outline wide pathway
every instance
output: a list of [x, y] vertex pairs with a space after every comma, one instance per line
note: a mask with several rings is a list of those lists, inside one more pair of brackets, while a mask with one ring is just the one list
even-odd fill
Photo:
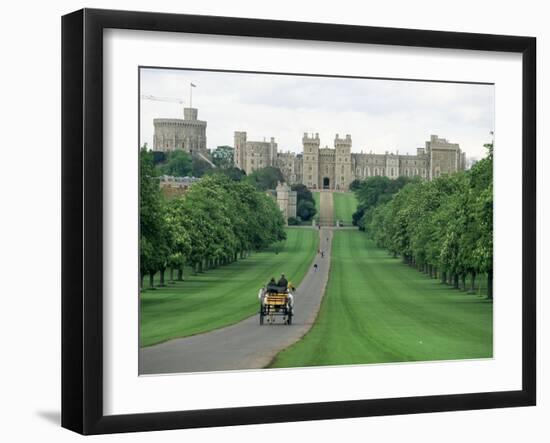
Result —
[[320, 191], [320, 200], [319, 221], [320, 226], [334, 226], [334, 212], [333, 193], [330, 191]]
[[[311, 266], [295, 293], [294, 309], [295, 313], [292, 325], [283, 325], [280, 316], [277, 323], [260, 326], [258, 314], [234, 325], [198, 335], [173, 340], [156, 345], [140, 349], [139, 362], [139, 374], [162, 374], [184, 372], [197, 372], [262, 368], [268, 365], [278, 352], [293, 344], [306, 334], [314, 322], [318, 312], [328, 279], [330, 265], [332, 229], [319, 228], [320, 242], [319, 244], [324, 253], [324, 258], [317, 254]], [[250, 288], [250, 297], [257, 297], [258, 288]], [[292, 270], [283, 270], [288, 277], [292, 281]], [[313, 271], [315, 262], [318, 266], [318, 271]], [[321, 192], [321, 203], [324, 198]], [[329, 213], [325, 212], [328, 217], [332, 217]]]

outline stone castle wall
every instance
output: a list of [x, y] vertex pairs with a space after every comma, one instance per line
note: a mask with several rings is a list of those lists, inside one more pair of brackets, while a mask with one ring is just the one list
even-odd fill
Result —
[[273, 137], [270, 142], [251, 142], [246, 140], [246, 132], [235, 132], [235, 164], [248, 174], [259, 167], [276, 166], [280, 168], [287, 182], [291, 184], [302, 183], [311, 189], [348, 190], [351, 183], [356, 179], [363, 180], [373, 176], [385, 176], [394, 179], [400, 176], [413, 177], [417, 176], [431, 180], [443, 174], [450, 174], [466, 168], [466, 158], [458, 144], [450, 142], [433, 134], [423, 148], [418, 148], [415, 155], [404, 155], [387, 151], [383, 154], [367, 153], [351, 153], [352, 140], [349, 134], [342, 138], [336, 133], [332, 149], [327, 146], [321, 148], [319, 133], [311, 134], [305, 133], [302, 138], [303, 149], [301, 154], [289, 153], [278, 153]]
[[247, 140], [247, 132], [236, 131], [234, 134], [235, 161], [235, 165], [249, 174], [256, 170], [271, 166], [275, 166], [277, 162], [277, 144], [272, 136], [269, 142], [265, 141], [251, 141]]

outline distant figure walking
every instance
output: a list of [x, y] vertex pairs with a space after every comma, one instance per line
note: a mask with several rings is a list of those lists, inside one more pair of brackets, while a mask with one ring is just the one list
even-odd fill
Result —
[[324, 251], [321, 251], [321, 258], [324, 258]]
[[317, 272], [318, 268], [318, 266], [315, 262], [314, 267], [314, 272]]

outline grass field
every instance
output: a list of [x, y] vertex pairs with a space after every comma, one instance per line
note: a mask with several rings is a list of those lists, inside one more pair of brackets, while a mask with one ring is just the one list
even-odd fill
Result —
[[334, 205], [334, 216], [335, 220], [339, 220], [343, 221], [346, 226], [351, 226], [352, 222], [352, 214], [356, 211], [357, 207], [357, 201], [354, 193], [350, 192], [342, 193], [337, 192], [333, 193]]
[[315, 206], [317, 211], [315, 216], [314, 217], [315, 220], [318, 220], [320, 211], [320, 192], [318, 191], [312, 191], [313, 197], [315, 201]]
[[492, 357], [492, 304], [484, 297], [449, 288], [402, 263], [399, 259], [391, 258], [384, 250], [376, 249], [361, 231], [335, 231], [332, 254], [331, 272], [327, 290], [316, 322], [308, 334], [301, 340], [278, 355], [273, 363], [272, 367], [290, 367], [391, 362], [483, 358]]
[[148, 290], [141, 294], [140, 319], [140, 346], [147, 346], [165, 341], [172, 338], [187, 336], [207, 331], [235, 323], [255, 313], [258, 309], [257, 291], [272, 277], [278, 278], [283, 271], [292, 283], [297, 284], [302, 280], [314, 257], [318, 248], [318, 231], [311, 229], [297, 229], [287, 228], [287, 241], [280, 243], [263, 252], [256, 253], [245, 259], [198, 275], [190, 275], [182, 282], [175, 282], [167, 287]]

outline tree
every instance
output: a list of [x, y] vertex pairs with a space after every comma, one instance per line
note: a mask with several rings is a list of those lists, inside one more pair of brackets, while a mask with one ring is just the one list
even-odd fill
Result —
[[220, 168], [224, 169], [233, 167], [234, 161], [234, 148], [230, 146], [218, 146], [212, 153], [212, 160], [215, 165]]
[[297, 215], [301, 220], [306, 221], [310, 221], [317, 212], [314, 203], [310, 201], [304, 200], [300, 200], [297, 205]]
[[400, 177], [393, 180], [385, 176], [375, 176], [369, 178], [354, 185], [356, 197], [358, 201], [357, 211], [352, 216], [352, 223], [360, 228], [360, 230], [365, 230], [372, 218], [372, 210], [378, 205], [390, 201], [393, 195], [396, 193], [408, 183], [412, 181], [409, 177]]
[[207, 175], [224, 175], [228, 177], [234, 181], [240, 181], [244, 179], [246, 175], [244, 171], [236, 167], [232, 167], [217, 169], [211, 169], [206, 172]]
[[355, 191], [359, 189], [361, 185], [361, 180], [357, 179], [356, 179], [352, 181], [349, 186], [349, 190], [354, 192]]
[[153, 156], [153, 163], [155, 166], [162, 163], [166, 162], [166, 159], [167, 153], [163, 151], [151, 151]]
[[309, 201], [313, 203], [314, 203], [314, 200], [312, 192], [305, 185], [301, 184], [295, 184], [291, 185], [291, 190], [296, 192], [297, 194], [297, 200], [298, 202], [302, 200], [305, 201]]
[[305, 185], [301, 184], [295, 184], [291, 186], [291, 190], [297, 192], [297, 215], [301, 220], [306, 221], [310, 221], [317, 212], [315, 205], [315, 201], [311, 192]]
[[288, 220], [288, 224], [289, 226], [300, 225], [300, 220], [294, 217], [289, 217]]
[[394, 256], [401, 255], [405, 262], [434, 277], [438, 275], [443, 283], [453, 284], [455, 288], [466, 289], [466, 277], [470, 274], [473, 290], [476, 276], [483, 272], [488, 276], [488, 297], [492, 299], [493, 257], [493, 221], [492, 158], [492, 144], [488, 144], [488, 157], [475, 164], [471, 170], [437, 178], [432, 181], [402, 178], [395, 180], [377, 177], [364, 181], [356, 190], [362, 212], [357, 211], [358, 223], [373, 239], [377, 245], [388, 249]]
[[205, 160], [197, 156], [193, 156], [192, 159], [192, 163], [191, 172], [194, 177], [201, 177], [206, 174], [206, 173], [212, 169], [212, 165]]
[[192, 160], [189, 154], [182, 150], [175, 150], [166, 154], [166, 159], [164, 163], [159, 164], [159, 172], [164, 175], [182, 177], [190, 175], [192, 170]]
[[162, 262], [163, 247], [165, 243], [162, 233], [163, 228], [162, 207], [161, 196], [158, 179], [154, 174], [153, 159], [152, 153], [145, 149], [141, 149], [139, 158], [140, 174], [140, 257], [140, 280], [141, 288], [143, 288], [143, 279], [145, 275], [156, 272], [159, 268]]
[[282, 172], [277, 168], [272, 166], [256, 170], [246, 177], [246, 180], [258, 189], [264, 191], [277, 188], [278, 182], [284, 182], [284, 178]]
[[170, 277], [172, 281], [174, 270], [178, 273], [177, 279], [182, 280], [184, 264], [192, 266], [196, 272], [203, 272], [245, 257], [252, 251], [264, 249], [273, 243], [285, 239], [284, 219], [274, 199], [245, 181], [236, 181], [223, 174], [207, 175], [192, 185], [185, 194], [166, 201], [162, 198], [157, 177], [155, 177], [151, 153], [143, 150], [140, 153], [140, 261], [141, 285], [143, 289], [143, 276], [149, 275], [150, 287], [154, 287], [154, 277], [158, 272], [160, 279], [160, 285], [164, 285], [166, 269], [170, 269]]
[[166, 203], [165, 220], [165, 224], [169, 233], [171, 248], [170, 254], [167, 261], [167, 265], [170, 269], [170, 280], [174, 281], [173, 271], [177, 270], [177, 280], [181, 281], [183, 277], [183, 269], [190, 255], [192, 247], [192, 236], [186, 228], [190, 225], [185, 207], [184, 197], [179, 196], [170, 200]]

